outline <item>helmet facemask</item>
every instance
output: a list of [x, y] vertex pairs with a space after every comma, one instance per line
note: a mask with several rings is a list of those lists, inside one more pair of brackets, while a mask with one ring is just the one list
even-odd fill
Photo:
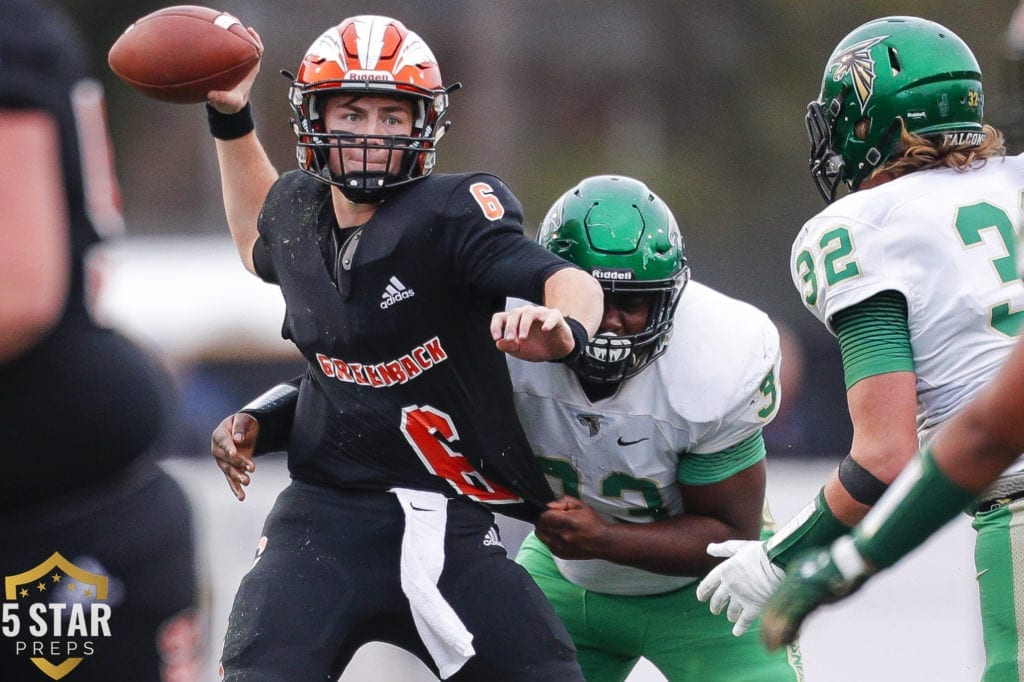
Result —
[[844, 88], [838, 100], [834, 100], [829, 104], [830, 116], [826, 114], [825, 108], [818, 100], [808, 103], [805, 124], [810, 142], [809, 164], [812, 178], [819, 192], [828, 204], [836, 199], [839, 185], [842, 180], [844, 162], [841, 155], [833, 150], [832, 145], [834, 123], [842, 102], [849, 90]]
[[681, 294], [689, 279], [689, 267], [685, 267], [673, 280], [647, 283], [631, 288], [621, 284], [601, 282], [606, 296], [618, 293], [641, 293], [648, 297], [650, 304], [646, 326], [643, 331], [635, 334], [616, 334], [609, 332], [599, 333], [588, 343], [584, 353], [573, 368], [582, 378], [593, 383], [616, 384], [639, 373], [665, 352], [671, 336], [675, 311]]
[[[434, 102], [426, 103], [423, 98], [412, 98], [414, 117], [413, 130], [409, 135], [357, 134], [335, 130], [325, 131], [321, 109], [330, 96], [351, 96], [356, 101], [362, 94], [339, 87], [331, 88], [319, 83], [316, 91], [292, 93], [292, 109], [296, 116], [297, 154], [301, 168], [324, 182], [339, 187], [347, 198], [356, 203], [376, 203], [382, 201], [391, 190], [423, 178], [433, 172], [436, 156], [434, 146], [448, 128], [446, 122], [434, 136], [434, 125], [443, 111]], [[393, 168], [394, 156], [401, 156], [401, 161], [397, 172], [369, 171], [366, 166], [371, 151], [386, 151], [386, 168]], [[345, 168], [345, 149], [358, 149], [364, 164]], [[334, 172], [329, 164], [332, 150], [337, 153], [340, 172]], [[446, 107], [448, 97], [446, 92], [443, 97], [433, 98]], [[371, 90], [368, 94], [382, 94]]]
[[[827, 108], [819, 101], [813, 101], [808, 104], [805, 124], [810, 142], [810, 172], [817, 189], [827, 204], [836, 200], [841, 182], [845, 180], [853, 191], [891, 156], [902, 129], [902, 120], [898, 117], [892, 120], [875, 145], [866, 151], [854, 175], [849, 176], [846, 171], [846, 162], [842, 153], [836, 151], [834, 147], [840, 115], [851, 89], [844, 85], [838, 96], [828, 103]], [[859, 141], [856, 121], [851, 128], [851, 134]], [[869, 119], [861, 119], [865, 126], [870, 126]]]

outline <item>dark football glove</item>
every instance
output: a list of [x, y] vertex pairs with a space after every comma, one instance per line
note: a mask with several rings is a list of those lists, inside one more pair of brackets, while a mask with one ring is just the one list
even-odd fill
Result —
[[766, 605], [761, 617], [761, 636], [766, 647], [773, 651], [796, 640], [802, 623], [807, 616], [820, 606], [841, 600], [856, 591], [873, 573], [849, 536], [842, 536], [828, 549], [814, 550], [799, 557], [790, 564], [784, 580]]

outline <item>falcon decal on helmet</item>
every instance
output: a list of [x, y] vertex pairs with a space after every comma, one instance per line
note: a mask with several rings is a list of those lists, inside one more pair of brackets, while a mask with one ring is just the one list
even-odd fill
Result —
[[889, 36], [885, 36], [867, 40], [852, 46], [841, 52], [833, 58], [831, 66], [836, 67], [831, 78], [835, 81], [841, 81], [849, 75], [852, 77], [855, 92], [862, 109], [866, 106], [871, 96], [875, 79], [875, 62], [869, 49]]
[[942, 135], [948, 144], [976, 145], [983, 141], [983, 95], [980, 66], [969, 47], [954, 32], [934, 22], [914, 17], [895, 16], [874, 20], [855, 29], [840, 42], [827, 62], [818, 98], [808, 104], [805, 122], [811, 145], [810, 162], [811, 176], [826, 202], [835, 201], [842, 183], [852, 192], [893, 155], [904, 131], [921, 136]]

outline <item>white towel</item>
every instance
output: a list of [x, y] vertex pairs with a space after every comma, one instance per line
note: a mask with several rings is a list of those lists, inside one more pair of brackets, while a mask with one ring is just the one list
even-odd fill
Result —
[[444, 565], [444, 545], [446, 526], [447, 498], [439, 493], [399, 488], [394, 488], [390, 491], [398, 498], [405, 516], [405, 526], [402, 543], [400, 567], [402, 589], [409, 601], [416, 628], [423, 642], [438, 668], [442, 679], [446, 679], [456, 673], [475, 652], [472, 643], [473, 636], [436, 587]]

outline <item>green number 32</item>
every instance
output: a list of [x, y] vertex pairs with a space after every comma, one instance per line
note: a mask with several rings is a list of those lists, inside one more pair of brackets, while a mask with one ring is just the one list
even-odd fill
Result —
[[[848, 228], [841, 226], [824, 233], [818, 243], [822, 257], [822, 266], [827, 284], [831, 285], [848, 278], [860, 275], [860, 268], [852, 255], [854, 251], [854, 244]], [[796, 269], [805, 284], [803, 292], [806, 305], [815, 306], [819, 291], [814, 259], [810, 251], [806, 249], [796, 257]]]
[[[995, 272], [1003, 284], [1007, 284], [1021, 281], [1016, 269], [1016, 236], [1011, 219], [1003, 209], [986, 202], [959, 207], [955, 219], [955, 226], [965, 247], [973, 247], [983, 242], [982, 231], [995, 228], [1005, 250], [1005, 254], [991, 259]], [[1024, 310], [1011, 311], [1009, 300], [990, 307], [990, 322], [992, 327], [1004, 335], [1013, 336], [1019, 333], [1024, 316]]]
[[[983, 244], [983, 231], [994, 229], [1003, 245], [1002, 253], [991, 260], [995, 273], [1003, 284], [1020, 283], [1020, 277], [1016, 270], [1016, 257], [1017, 239], [1012, 220], [1005, 210], [986, 202], [958, 207], [954, 224], [964, 246], [968, 248]], [[844, 279], [859, 275], [860, 270], [856, 261], [852, 256], [855, 250], [848, 228], [840, 226], [823, 234], [818, 244], [822, 257], [821, 262], [826, 284], [831, 285]], [[1004, 335], [1011, 336], [1018, 334], [1024, 321], [1024, 310], [1012, 310], [1009, 300], [990, 307], [990, 323], [993, 328]], [[809, 307], [816, 304], [819, 292], [819, 286], [814, 257], [809, 249], [804, 249], [796, 258], [796, 271], [804, 283], [803, 292], [804, 300]]]

